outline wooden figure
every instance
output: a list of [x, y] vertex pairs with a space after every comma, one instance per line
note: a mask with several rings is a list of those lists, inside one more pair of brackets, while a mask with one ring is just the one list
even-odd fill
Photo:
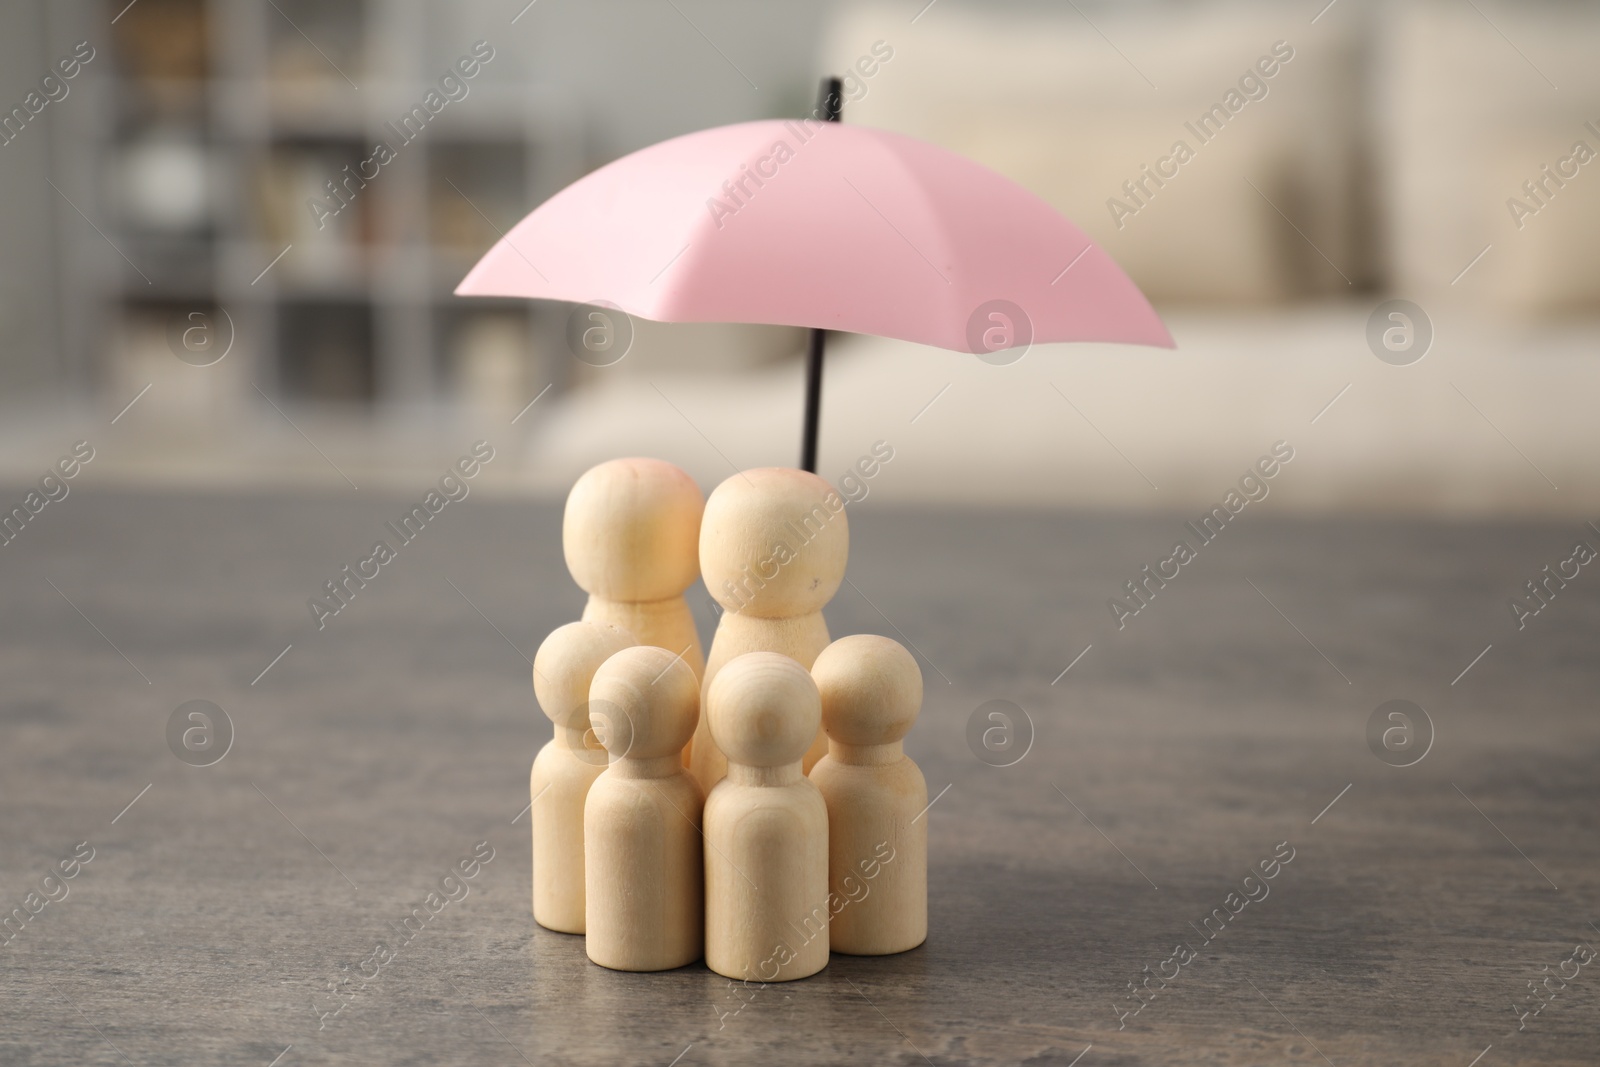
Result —
[[855, 635], [835, 641], [819, 655], [811, 672], [819, 691], [829, 751], [809, 773], [826, 803], [829, 822], [829, 887], [835, 909], [830, 924], [831, 950], [848, 954], [877, 955], [904, 952], [923, 943], [927, 935], [927, 821], [921, 817], [928, 806], [926, 782], [918, 766], [904, 754], [902, 742], [919, 712], [924, 684], [915, 659], [897, 642], [878, 635]]
[[693, 671], [675, 652], [649, 645], [620, 650], [597, 670], [590, 692], [590, 718], [611, 762], [590, 789], [584, 811], [587, 949], [590, 960], [608, 968], [631, 971], [655, 971], [681, 967], [702, 957], [704, 912], [702, 844], [703, 793], [681, 763], [681, 749], [693, 734], [699, 711], [699, 683]]
[[[707, 589], [724, 609], [713, 639], [703, 687], [704, 695], [721, 667], [740, 655], [755, 651], [779, 652], [808, 669], [830, 640], [822, 609], [833, 598], [845, 576], [849, 535], [843, 500], [821, 477], [799, 470], [766, 467], [736, 474], [719, 485], [707, 502], [699, 536], [699, 561]], [[711, 736], [707, 717], [703, 716], [691, 753], [691, 769], [706, 792], [726, 773], [727, 761]], [[826, 750], [826, 738], [819, 728], [803, 759], [807, 771]]]
[[532, 909], [536, 922], [550, 930], [580, 934], [585, 932], [584, 855], [584, 805], [590, 787], [606, 767], [607, 754], [594, 736], [589, 715], [589, 690], [595, 672], [612, 654], [637, 643], [625, 630], [606, 623], [579, 621], [555, 629], [540, 646], [533, 663], [533, 686], [539, 706], [555, 725], [555, 737], [543, 746], [532, 764], [530, 787], [533, 858]]
[[707, 713], [716, 744], [728, 757], [727, 774], [712, 791], [705, 808], [706, 963], [711, 970], [728, 977], [764, 982], [800, 979], [820, 971], [828, 963], [828, 815], [821, 794], [802, 774], [801, 761], [821, 721], [818, 691], [808, 671], [793, 659], [774, 652], [753, 652], [731, 660], [718, 672], [709, 689]]
[[684, 593], [699, 576], [697, 546], [705, 500], [691, 476], [673, 464], [654, 458], [623, 458], [602, 463], [581, 475], [568, 496], [563, 519], [563, 547], [567, 565], [576, 583], [590, 595], [582, 616], [583, 620], [609, 622], [632, 633], [642, 645], [664, 647], [681, 656], [698, 678], [704, 671], [704, 662], [699, 638]]

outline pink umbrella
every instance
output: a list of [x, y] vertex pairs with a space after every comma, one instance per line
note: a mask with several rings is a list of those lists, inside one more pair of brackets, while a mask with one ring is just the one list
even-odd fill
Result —
[[[636, 151], [578, 180], [525, 217], [484, 255], [455, 290], [458, 295], [516, 296], [615, 306], [630, 314], [657, 321], [765, 323], [813, 328], [802, 467], [813, 470], [824, 329], [881, 335], [984, 356], [1038, 342], [1116, 342], [1175, 347], [1170, 335], [1137, 286], [1083, 232], [1034, 194], [983, 166], [931, 144], [898, 134], [812, 118], [750, 122], [695, 132]], [[837, 114], [837, 87], [828, 98]]]

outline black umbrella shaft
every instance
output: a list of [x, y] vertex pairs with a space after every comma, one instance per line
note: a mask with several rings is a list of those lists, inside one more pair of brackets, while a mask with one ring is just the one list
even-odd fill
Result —
[[810, 333], [807, 370], [801, 468], [812, 473], [816, 473], [821, 387], [826, 331], [821, 329], [812, 329]]
[[[813, 328], [810, 332], [807, 369], [801, 464], [802, 470], [816, 473], [820, 408], [821, 385], [826, 335], [826, 330]], [[842, 80], [832, 76], [822, 79], [818, 105], [813, 116], [825, 121], [838, 122], [841, 116]]]

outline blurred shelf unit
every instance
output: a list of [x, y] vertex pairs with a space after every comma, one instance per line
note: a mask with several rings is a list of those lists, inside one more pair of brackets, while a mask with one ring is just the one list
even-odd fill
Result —
[[583, 172], [581, 123], [537, 87], [497, 77], [493, 60], [452, 81], [446, 105], [433, 114], [421, 104], [481, 36], [470, 0], [139, 0], [112, 0], [90, 20], [100, 27], [121, 11], [109, 34], [61, 24], [56, 36], [80, 40], [85, 31], [105, 45], [90, 105], [72, 110], [76, 127], [59, 141], [54, 167], [67, 194], [116, 246], [114, 252], [71, 211], [59, 214], [69, 341], [83, 380], [122, 380], [104, 361], [124, 358], [112, 337], [160, 338], [151, 321], [188, 309], [225, 310], [238, 336], [239, 379], [289, 401], [521, 404], [562, 372], [557, 312], [525, 301], [461, 301], [450, 292], [474, 261], [525, 213]]

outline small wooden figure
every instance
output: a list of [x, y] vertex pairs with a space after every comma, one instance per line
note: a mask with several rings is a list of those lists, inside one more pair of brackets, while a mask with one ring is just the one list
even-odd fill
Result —
[[580, 934], [585, 932], [584, 855], [584, 807], [589, 788], [607, 766], [607, 754], [592, 732], [589, 714], [589, 690], [595, 672], [612, 654], [637, 643], [626, 631], [606, 623], [579, 621], [557, 628], [541, 644], [533, 664], [533, 686], [539, 706], [555, 725], [555, 737], [543, 746], [532, 764], [530, 787], [533, 858], [532, 909], [536, 922], [550, 930]]
[[774, 652], [753, 652], [727, 662], [711, 684], [707, 712], [717, 746], [728, 755], [727, 774], [712, 791], [705, 808], [706, 961], [709, 968], [727, 977], [765, 982], [801, 979], [820, 971], [828, 963], [828, 816], [820, 793], [802, 774], [801, 761], [821, 721], [818, 691], [808, 671], [793, 659]]
[[563, 545], [566, 562], [576, 584], [590, 594], [582, 619], [612, 623], [633, 634], [642, 645], [664, 647], [683, 657], [697, 677], [703, 674], [704, 662], [699, 638], [684, 593], [700, 575], [697, 545], [705, 500], [698, 486], [686, 472], [666, 461], [650, 458], [623, 458], [602, 463], [581, 475], [568, 496], [563, 519]]
[[608, 968], [631, 971], [659, 971], [683, 966], [702, 957], [704, 912], [702, 844], [703, 793], [681, 763], [681, 750], [693, 733], [698, 716], [699, 686], [695, 674], [677, 653], [651, 645], [620, 650], [597, 670], [590, 692], [590, 719], [612, 762], [590, 788], [584, 811], [587, 949], [590, 960]]
[[[820, 477], [801, 470], [763, 467], [731, 476], [715, 489], [707, 503], [699, 534], [699, 561], [707, 589], [724, 609], [711, 645], [703, 689], [704, 695], [721, 667], [740, 655], [755, 651], [781, 652], [808, 669], [830, 640], [822, 609], [835, 595], [845, 575], [849, 537], [843, 499]], [[726, 773], [726, 759], [711, 737], [708, 720], [704, 715], [691, 752], [691, 769], [706, 792]], [[802, 765], [807, 771], [826, 750], [826, 738], [819, 728], [805, 754]]]
[[819, 690], [829, 750], [809, 774], [826, 802], [829, 820], [829, 886], [835, 908], [830, 925], [831, 950], [848, 954], [877, 955], [907, 951], [923, 943], [927, 935], [927, 821], [921, 817], [928, 803], [925, 779], [917, 765], [904, 754], [902, 742], [920, 710], [923, 693], [922, 675], [913, 657], [898, 642], [876, 635], [854, 635], [835, 641], [820, 654], [811, 672]]

